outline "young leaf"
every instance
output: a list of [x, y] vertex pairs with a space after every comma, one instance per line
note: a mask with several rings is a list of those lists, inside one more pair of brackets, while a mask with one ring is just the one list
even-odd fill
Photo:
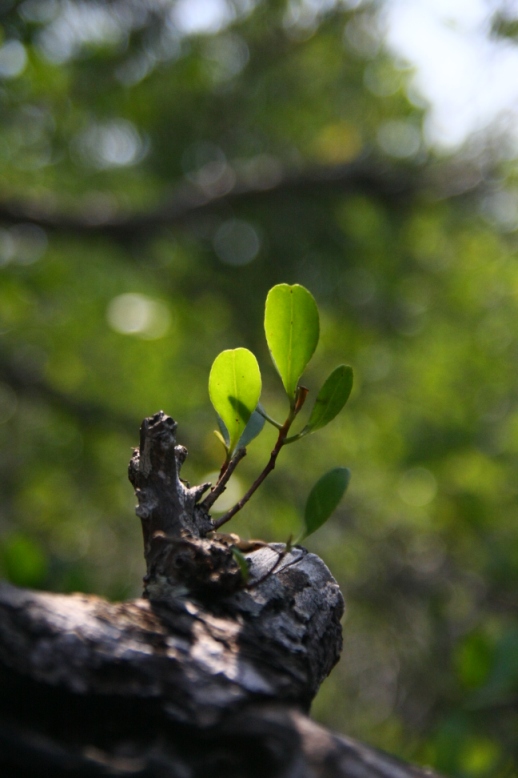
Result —
[[342, 410], [350, 395], [353, 383], [353, 372], [351, 366], [339, 365], [328, 377], [319, 392], [305, 429], [308, 432], [312, 432], [325, 426]]
[[324, 524], [334, 511], [341, 500], [348, 486], [350, 478], [350, 471], [346, 468], [336, 468], [329, 471], [319, 479], [312, 489], [308, 497], [305, 510], [305, 529], [301, 539], [308, 537]]
[[226, 449], [228, 450], [230, 443], [230, 439], [228, 431], [222, 419], [218, 413], [217, 417], [217, 421], [219, 429], [219, 435], [217, 431], [215, 433], [218, 438], [222, 441]]
[[259, 435], [263, 428], [266, 420], [256, 409], [252, 414], [238, 442], [237, 448], [245, 448], [253, 439]]
[[214, 430], [214, 433], [217, 439], [221, 442], [228, 454], [228, 446], [222, 434], [219, 430]]
[[216, 412], [220, 416], [229, 438], [229, 454], [235, 450], [249, 420], [258, 403], [261, 391], [261, 377], [259, 367], [255, 357], [249, 350], [242, 348], [227, 350], [220, 353], [213, 363], [209, 377], [209, 395]]
[[279, 284], [270, 290], [267, 297], [265, 309], [265, 333], [269, 349], [286, 391], [291, 400], [294, 397], [300, 377], [314, 352], [319, 338], [319, 318], [318, 311], [314, 298], [303, 286], [297, 285]]

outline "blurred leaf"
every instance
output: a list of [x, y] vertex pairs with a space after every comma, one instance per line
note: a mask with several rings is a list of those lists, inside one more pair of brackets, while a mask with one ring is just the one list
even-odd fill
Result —
[[491, 642], [485, 634], [478, 631], [468, 635], [458, 646], [454, 656], [459, 678], [466, 689], [477, 689], [486, 681], [494, 661], [494, 647]]
[[43, 585], [47, 572], [47, 559], [41, 547], [31, 538], [21, 534], [17, 534], [10, 537], [5, 543], [2, 549], [2, 561], [8, 579], [13, 583], [20, 586], [34, 587]]
[[510, 17], [500, 12], [496, 12], [491, 19], [491, 26], [490, 31], [492, 36], [496, 38], [511, 40], [515, 41], [518, 37], [518, 19]]
[[303, 286], [282, 284], [272, 288], [268, 294], [265, 309], [265, 330], [266, 338], [271, 355], [289, 398], [293, 398], [300, 378], [315, 350], [319, 339], [319, 314], [314, 298]]
[[312, 489], [308, 497], [305, 510], [305, 530], [301, 539], [306, 538], [322, 526], [332, 514], [340, 502], [348, 486], [350, 479], [350, 469], [338, 467], [329, 471], [320, 478]]
[[494, 771], [501, 759], [502, 750], [494, 739], [478, 733], [474, 733], [463, 742], [460, 762], [462, 774], [472, 776], [482, 776], [495, 775]]
[[326, 380], [317, 397], [310, 416], [306, 429], [311, 432], [326, 426], [339, 413], [346, 403], [350, 395], [353, 383], [353, 372], [351, 366], [339, 365], [330, 375]]
[[475, 706], [482, 705], [493, 705], [506, 704], [510, 699], [514, 699], [518, 693], [518, 627], [513, 627], [506, 631], [499, 640], [491, 657], [492, 665], [485, 684], [473, 694], [472, 702]]
[[217, 413], [221, 418], [228, 432], [230, 454], [234, 451], [245, 429], [250, 418], [258, 403], [261, 391], [261, 377], [256, 358], [249, 350], [241, 348], [221, 352], [215, 360], [210, 371], [209, 382], [209, 393], [211, 401]]

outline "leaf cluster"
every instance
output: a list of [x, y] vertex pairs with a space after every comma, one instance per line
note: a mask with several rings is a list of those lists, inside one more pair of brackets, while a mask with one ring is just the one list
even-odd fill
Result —
[[[298, 433], [289, 435], [291, 427], [306, 401], [308, 389], [299, 382], [318, 344], [320, 331], [318, 307], [311, 293], [301, 285], [284, 284], [275, 285], [269, 292], [266, 299], [264, 322], [265, 336], [272, 359], [281, 380], [289, 405], [285, 421], [278, 421], [271, 417], [260, 403], [262, 385], [261, 372], [256, 358], [252, 352], [245, 348], [226, 350], [219, 354], [212, 366], [209, 378], [209, 396], [218, 416], [219, 431], [214, 432], [225, 447], [226, 456], [218, 479], [205, 503], [209, 507], [223, 491], [230, 475], [242, 458], [246, 446], [260, 434], [266, 421], [278, 430], [278, 438], [268, 463], [243, 498], [216, 523], [217, 528], [230, 520], [246, 503], [275, 465], [278, 454], [283, 446], [296, 441], [330, 423], [342, 409], [350, 396], [353, 380], [352, 367], [340, 364], [327, 378], [319, 391], [307, 422]], [[307, 501], [304, 516], [305, 528], [299, 539], [308, 537], [325, 522], [336, 508], [348, 486], [350, 474], [346, 468], [334, 468], [320, 478], [312, 489]]]

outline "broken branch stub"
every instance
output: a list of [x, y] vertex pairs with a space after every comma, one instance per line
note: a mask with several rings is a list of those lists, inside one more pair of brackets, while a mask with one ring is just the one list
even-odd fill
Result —
[[176, 444], [176, 422], [162, 411], [143, 420], [140, 430], [140, 447], [135, 450], [129, 466], [129, 478], [134, 487], [138, 502], [136, 512], [142, 523], [145, 551], [147, 555], [150, 541], [155, 533], [162, 532], [167, 536], [184, 537], [201, 537], [214, 528], [207, 512], [197, 502], [211, 484], [204, 484], [190, 488], [188, 484], [180, 479], [180, 470], [187, 456], [187, 449]]
[[[250, 657], [253, 665], [259, 662], [253, 673], [239, 672], [240, 678], [257, 678], [278, 696], [281, 688], [292, 699], [307, 705], [339, 657], [342, 643], [340, 620], [343, 610], [343, 599], [337, 584], [322, 560], [298, 546], [287, 552], [283, 544], [264, 544], [247, 555], [249, 573], [247, 586], [232, 551], [232, 537], [211, 534], [214, 526], [206, 507], [199, 501], [209, 484], [191, 487], [179, 477], [179, 472], [187, 451], [176, 443], [176, 422], [161, 411], [142, 422], [139, 449], [134, 452], [128, 473], [138, 499], [137, 514], [142, 522], [147, 570], [144, 595], [156, 607], [177, 610], [179, 600], [192, 601], [206, 613], [229, 619], [231, 624], [239, 624], [239, 646], [233, 656]], [[285, 669], [291, 667], [291, 683], [286, 683]], [[284, 668], [279, 679], [275, 674], [274, 667]], [[200, 610], [196, 620], [201, 622]]]
[[135, 450], [129, 466], [129, 478], [134, 487], [138, 502], [136, 512], [142, 523], [146, 568], [144, 595], [156, 599], [167, 599], [183, 590], [201, 595], [225, 594], [237, 589], [241, 583], [241, 574], [228, 545], [218, 541], [211, 541], [204, 538], [214, 527], [207, 510], [199, 501], [211, 484], [206, 483], [192, 488], [180, 478], [180, 470], [188, 451], [176, 443], [176, 422], [162, 411], [143, 420], [140, 431], [140, 447]]
[[187, 451], [175, 443], [176, 422], [161, 412], [142, 422], [140, 446], [131, 459], [129, 475], [138, 496], [137, 513], [142, 521], [147, 569], [145, 598], [115, 604], [91, 595], [63, 595], [25, 590], [0, 582], [0, 774], [37, 778], [75, 776], [193, 776], [220, 775], [252, 778], [265, 774], [274, 778], [329, 776], [336, 778], [426, 778], [427, 773], [321, 728], [304, 716], [321, 683], [340, 657], [343, 598], [331, 573], [318, 557], [297, 546], [287, 552], [283, 544], [262, 544], [247, 554], [250, 586], [245, 588], [229, 544], [206, 535], [213, 527], [209, 514], [198, 502], [208, 485], [191, 488], [178, 476]]

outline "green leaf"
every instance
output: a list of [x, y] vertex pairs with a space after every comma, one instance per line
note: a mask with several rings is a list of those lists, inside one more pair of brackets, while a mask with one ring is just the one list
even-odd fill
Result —
[[215, 431], [216, 436], [222, 441], [224, 446], [228, 450], [230, 443], [230, 439], [228, 431], [222, 419], [218, 413], [217, 420], [219, 431]]
[[214, 433], [217, 439], [221, 442], [227, 453], [228, 455], [228, 446], [223, 436], [219, 430], [214, 430]]
[[269, 292], [266, 301], [264, 322], [266, 338], [271, 355], [289, 398], [294, 398], [299, 379], [312, 356], [319, 340], [319, 314], [314, 298], [303, 286], [295, 285], [281, 284], [273, 287]]
[[350, 395], [353, 383], [353, 372], [351, 366], [339, 365], [328, 377], [319, 392], [306, 427], [306, 432], [312, 432], [325, 426], [339, 413], [346, 403]]
[[350, 469], [338, 467], [329, 471], [320, 478], [312, 489], [308, 497], [305, 510], [305, 530], [301, 539], [308, 537], [324, 524], [334, 511], [341, 500], [348, 486], [350, 479]]
[[212, 366], [209, 378], [209, 395], [216, 412], [220, 416], [224, 426], [228, 433], [230, 454], [234, 451], [245, 429], [250, 418], [258, 403], [261, 391], [261, 377], [259, 368], [256, 358], [249, 350], [241, 348], [221, 352], [216, 358]]
[[245, 429], [238, 442], [237, 448], [245, 448], [252, 440], [258, 436], [264, 427], [266, 419], [256, 410], [255, 410], [250, 417]]

